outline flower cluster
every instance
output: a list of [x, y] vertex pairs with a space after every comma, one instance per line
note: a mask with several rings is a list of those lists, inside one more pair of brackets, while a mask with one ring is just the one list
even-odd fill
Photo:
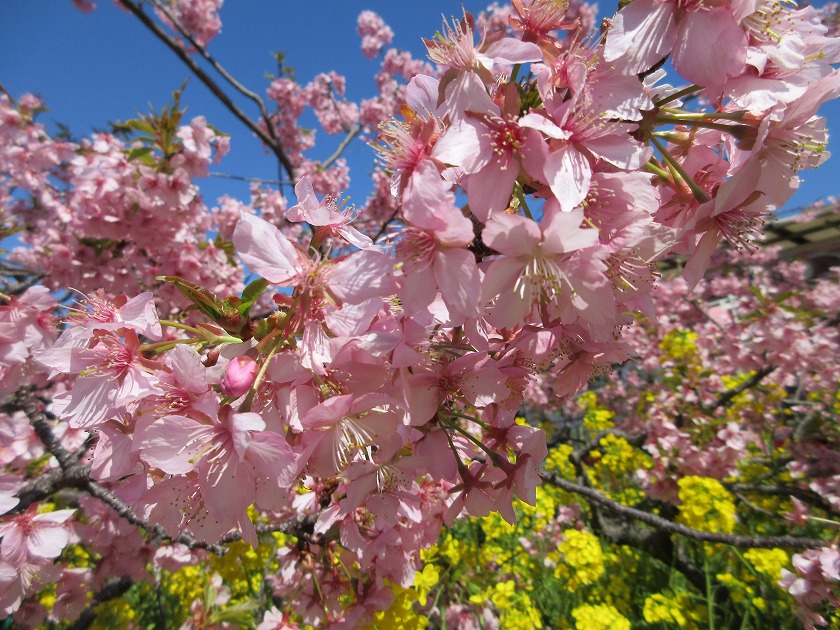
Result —
[[696, 529], [713, 532], [731, 533], [734, 529], [736, 509], [731, 495], [716, 479], [691, 476], [686, 476], [679, 480], [680, 517], [682, 522]]

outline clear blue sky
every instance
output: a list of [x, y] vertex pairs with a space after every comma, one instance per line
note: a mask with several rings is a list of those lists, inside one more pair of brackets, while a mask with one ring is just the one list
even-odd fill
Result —
[[[77, 11], [69, 0], [0, 0], [0, 81], [15, 97], [30, 91], [42, 96], [51, 111], [40, 120], [67, 124], [78, 137], [95, 128], [105, 129], [110, 121], [123, 120], [168, 103], [172, 92], [190, 75], [185, 66], [131, 15], [117, 9], [111, 0], [98, 0], [98, 9], [88, 16]], [[318, 73], [334, 70], [347, 77], [349, 98], [356, 100], [374, 95], [373, 76], [379, 65], [362, 57], [356, 32], [356, 17], [364, 8], [378, 12], [395, 32], [394, 45], [425, 59], [421, 37], [431, 37], [441, 24], [442, 17], [460, 13], [461, 3], [468, 11], [479, 12], [487, 3], [474, 0], [385, 1], [325, 0], [306, 3], [286, 0], [227, 0], [222, 10], [223, 31], [210, 45], [210, 51], [245, 85], [262, 94], [268, 83], [264, 74], [276, 71], [271, 53], [281, 49], [303, 84]], [[188, 107], [187, 118], [202, 114], [219, 129], [232, 134], [232, 152], [217, 168], [222, 172], [253, 177], [276, 178], [276, 161], [264, 154], [251, 134], [220, 105], [197, 79], [191, 79], [183, 100]], [[828, 146], [838, 154], [820, 170], [803, 172], [804, 183], [789, 205], [800, 205], [840, 192], [837, 174], [840, 161], [840, 147]], [[347, 151], [353, 181], [349, 191], [357, 204], [362, 203], [369, 188], [366, 181], [373, 158], [369, 148], [356, 140]], [[247, 184], [212, 178], [201, 184], [208, 205], [225, 192], [247, 201]], [[828, 116], [830, 130], [840, 130], [840, 106], [836, 102], [824, 107], [822, 114]], [[315, 157], [327, 157], [336, 141], [321, 134]], [[243, 108], [256, 117], [256, 111], [243, 101]]]

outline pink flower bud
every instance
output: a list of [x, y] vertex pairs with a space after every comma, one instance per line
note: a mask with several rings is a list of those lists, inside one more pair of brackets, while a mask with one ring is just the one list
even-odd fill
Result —
[[237, 398], [243, 395], [249, 390], [255, 379], [258, 367], [256, 362], [252, 358], [245, 356], [239, 356], [230, 361], [228, 365], [224, 376], [221, 382], [222, 392], [226, 395], [232, 397]]

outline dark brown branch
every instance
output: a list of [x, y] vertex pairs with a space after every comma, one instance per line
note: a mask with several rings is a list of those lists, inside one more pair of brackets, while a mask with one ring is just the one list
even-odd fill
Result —
[[394, 221], [399, 211], [398, 207], [387, 220], [383, 222], [376, 234], [372, 239], [375, 244], [378, 240], [385, 232], [390, 223]]
[[77, 620], [70, 626], [71, 630], [87, 630], [96, 619], [96, 607], [100, 604], [120, 597], [128, 591], [134, 583], [129, 577], [125, 576], [106, 585], [101, 590], [94, 594], [94, 601], [84, 609]]
[[827, 541], [793, 536], [776, 536], [770, 537], [733, 535], [700, 531], [647, 512], [623, 505], [609, 498], [596, 490], [564, 479], [553, 473], [544, 473], [540, 476], [545, 482], [578, 495], [618, 515], [643, 522], [655, 528], [674, 534], [678, 534], [702, 542], [715, 543], [747, 548], [817, 548], [827, 546]]
[[71, 453], [65, 449], [52, 430], [51, 423], [46, 414], [41, 408], [41, 404], [33, 394], [31, 388], [21, 388], [15, 393], [11, 404], [26, 415], [34, 431], [45, 447], [57, 460], [62, 470], [66, 470], [78, 463], [78, 459]]
[[823, 510], [830, 513], [835, 511], [831, 503], [815, 492], [809, 489], [790, 486], [758, 485], [737, 483], [731, 484], [723, 483], [724, 486], [734, 492], [755, 493], [787, 497], [794, 497], [810, 505], [818, 507]]
[[[162, 526], [149, 523], [137, 515], [132, 508], [99, 483], [89, 478], [90, 467], [79, 462], [79, 458], [88, 448], [74, 454], [65, 449], [53, 432], [46, 414], [39, 407], [39, 403], [29, 388], [22, 388], [15, 393], [12, 400], [6, 407], [21, 410], [26, 414], [33, 429], [47, 449], [59, 462], [60, 467], [27, 484], [19, 493], [23, 507], [19, 504], [15, 509], [19, 511], [63, 488], [74, 487], [84, 491], [111, 507], [116, 513], [137, 527], [149, 532], [163, 541], [185, 544], [189, 549], [205, 549], [217, 555], [224, 555], [227, 551], [225, 544], [242, 538], [240, 532], [231, 532], [216, 545], [200, 541], [186, 531], [175, 536], [170, 536]], [[282, 523], [257, 525], [257, 533], [280, 532], [310, 538], [318, 514], [299, 515]]]
[[61, 490], [69, 488], [84, 489], [89, 478], [90, 467], [86, 465], [76, 464], [65, 470], [58, 468], [53, 469], [31, 480], [16, 493], [20, 503], [13, 508], [12, 512], [22, 512], [34, 503], [45, 500]]
[[265, 131], [239, 108], [212, 78], [203, 70], [175, 40], [168, 35], [145, 13], [140, 5], [132, 0], [118, 0], [122, 5], [132, 13], [159, 39], [176, 54], [190, 70], [222, 103], [229, 111], [259, 137], [262, 142], [271, 149], [282, 165], [290, 180], [295, 181], [294, 168], [279, 141], [273, 136], [273, 128], [269, 123], [268, 128], [271, 132]]
[[728, 405], [732, 399], [741, 393], [756, 386], [762, 380], [777, 368], [773, 366], [768, 366], [758, 370], [749, 378], [745, 382], [722, 393], [714, 403], [707, 407], [701, 405], [701, 410], [708, 415], [721, 407]]

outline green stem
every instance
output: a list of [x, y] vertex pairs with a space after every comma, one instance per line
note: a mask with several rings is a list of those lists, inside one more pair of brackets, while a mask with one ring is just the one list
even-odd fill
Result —
[[281, 338], [280, 340], [273, 344], [262, 364], [248, 393], [240, 406], [240, 412], [246, 412], [250, 411], [253, 400], [259, 385], [264, 376], [271, 359], [279, 348], [284, 342]]
[[194, 327], [174, 321], [170, 320], [161, 319], [159, 321], [162, 326], [165, 326], [179, 329], [191, 332], [197, 334], [202, 334], [201, 331]]
[[661, 108], [660, 111], [665, 112], [665, 114], [674, 118], [689, 120], [711, 120], [720, 119], [722, 120], [743, 121], [746, 112], [742, 111], [732, 112], [688, 112], [675, 108]]
[[193, 345], [207, 343], [202, 339], [182, 339], [180, 340], [171, 340], [142, 345], [137, 349], [141, 352], [148, 352], [161, 353], [169, 350], [180, 344], [189, 344]]
[[500, 456], [495, 452], [490, 449], [479, 440], [465, 430], [455, 425], [450, 425], [451, 428], [457, 431], [466, 437], [483, 451], [484, 451], [493, 463], [496, 464]]
[[649, 133], [648, 138], [660, 152], [663, 158], [668, 164], [685, 182], [691, 190], [694, 196], [699, 202], [703, 203], [709, 200], [708, 196], [694, 181], [682, 167], [676, 159], [670, 154], [662, 143], [653, 135]]
[[520, 199], [520, 203], [523, 210], [527, 218], [533, 220], [533, 217], [531, 212], [527, 204], [524, 193]]
[[662, 179], [666, 181], [671, 181], [671, 174], [667, 171], [657, 166], [650, 162], [648, 162], [642, 167], [646, 170], [658, 176]]
[[479, 419], [456, 411], [451, 411], [452, 415], [461, 418], [471, 421], [486, 429], [488, 426], [486, 423]]
[[735, 129], [741, 129], [741, 126], [729, 125], [722, 123], [717, 123], [699, 119], [681, 119], [665, 116], [657, 116], [655, 120], [656, 122], [666, 124], [679, 124], [694, 127], [712, 129], [730, 133]]
[[668, 103], [686, 96], [687, 96], [704, 88], [700, 86], [692, 85], [668, 96], [659, 101], [654, 103], [655, 106], [660, 107]]
[[706, 594], [709, 630], [715, 630], [714, 604], [712, 590], [711, 575], [709, 570], [707, 550], [704, 548], [703, 555], [704, 553], [704, 568], [706, 584]]

